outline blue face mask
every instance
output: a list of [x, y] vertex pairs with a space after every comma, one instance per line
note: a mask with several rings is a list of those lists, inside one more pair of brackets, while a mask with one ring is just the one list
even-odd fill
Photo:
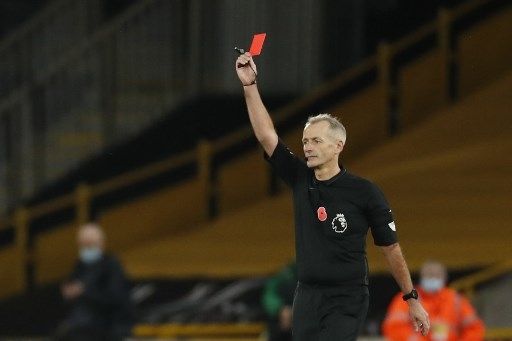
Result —
[[102, 250], [98, 247], [84, 247], [79, 250], [79, 257], [82, 262], [86, 264], [89, 264], [97, 262], [102, 256]]
[[445, 284], [443, 279], [437, 278], [422, 278], [420, 284], [424, 291], [428, 293], [433, 293], [437, 292], [443, 288]]

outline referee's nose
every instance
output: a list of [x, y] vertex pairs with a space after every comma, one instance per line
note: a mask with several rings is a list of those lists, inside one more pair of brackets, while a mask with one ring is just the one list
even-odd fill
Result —
[[304, 153], [307, 157], [309, 153], [310, 155], [312, 151], [311, 144], [307, 142], [306, 141], [303, 145], [303, 146]]

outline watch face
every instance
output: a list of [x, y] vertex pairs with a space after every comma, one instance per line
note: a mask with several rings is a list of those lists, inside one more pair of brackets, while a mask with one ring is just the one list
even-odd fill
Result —
[[414, 288], [411, 292], [405, 295], [402, 296], [403, 300], [407, 300], [412, 298], [414, 299], [418, 299], [418, 293]]

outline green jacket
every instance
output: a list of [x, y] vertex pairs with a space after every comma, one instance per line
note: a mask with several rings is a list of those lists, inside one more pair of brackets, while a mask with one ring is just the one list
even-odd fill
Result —
[[264, 309], [268, 316], [273, 318], [277, 316], [283, 306], [291, 306], [293, 303], [294, 294], [297, 283], [297, 269], [295, 263], [291, 263], [284, 268], [278, 273], [267, 280], [263, 291], [262, 302]]

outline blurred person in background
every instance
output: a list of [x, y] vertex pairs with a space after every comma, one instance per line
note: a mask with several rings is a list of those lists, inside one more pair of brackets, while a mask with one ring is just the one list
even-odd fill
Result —
[[447, 279], [447, 270], [444, 265], [436, 261], [426, 261], [421, 268], [418, 290], [420, 300], [430, 317], [431, 323], [431, 333], [427, 336], [421, 336], [414, 332], [411, 326], [406, 302], [402, 301], [401, 294], [396, 295], [389, 306], [382, 330], [387, 340], [394, 341], [424, 341], [428, 340], [437, 341], [478, 341], [484, 339], [484, 325], [469, 301], [454, 290], [446, 287]]
[[70, 310], [69, 315], [59, 327], [57, 333], [57, 340], [93, 340], [97, 341], [104, 340], [112, 341], [121, 340], [130, 334], [132, 326], [132, 307], [130, 301], [130, 288], [122, 267], [118, 260], [105, 252], [105, 234], [99, 225], [92, 223], [88, 223], [79, 228], [77, 239], [79, 250], [79, 259], [67, 281], [61, 285], [61, 292], [64, 300], [69, 304]]
[[297, 269], [295, 261], [285, 267], [277, 274], [266, 281], [262, 299], [263, 306], [267, 315], [268, 321], [268, 341], [292, 341], [292, 335], [291, 329], [292, 325], [292, 308], [295, 289], [297, 285]]

